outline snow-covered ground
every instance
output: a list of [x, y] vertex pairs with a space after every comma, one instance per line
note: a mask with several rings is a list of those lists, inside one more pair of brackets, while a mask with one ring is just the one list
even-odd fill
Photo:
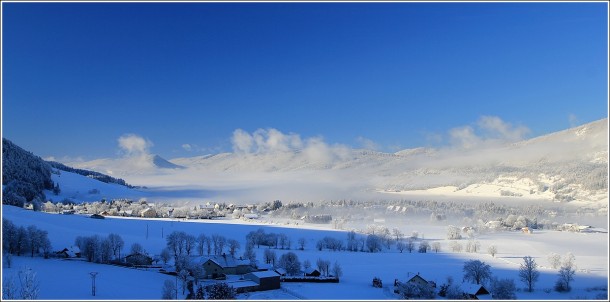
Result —
[[[293, 283], [283, 283], [280, 290], [242, 294], [239, 299], [356, 299], [397, 299], [390, 288], [395, 278], [403, 280], [411, 274], [419, 273], [425, 278], [442, 285], [450, 275], [457, 281], [462, 281], [462, 268], [465, 261], [478, 258], [490, 265], [494, 277], [515, 279], [518, 288], [517, 297], [521, 299], [593, 299], [604, 291], [590, 290], [595, 287], [608, 288], [608, 233], [574, 233], [542, 230], [529, 234], [518, 232], [504, 232], [481, 234], [477, 238], [481, 245], [479, 253], [451, 252], [446, 235], [447, 227], [438, 225], [424, 225], [406, 220], [398, 226], [406, 235], [416, 230], [427, 240], [441, 242], [441, 252], [417, 253], [400, 252], [393, 248], [379, 253], [315, 250], [315, 243], [326, 235], [346, 241], [346, 233], [308, 224], [273, 225], [239, 220], [187, 221], [152, 219], [126, 219], [109, 217], [99, 220], [80, 215], [65, 215], [41, 213], [2, 205], [2, 216], [18, 225], [36, 224], [39, 228], [47, 231], [55, 251], [74, 244], [76, 236], [120, 234], [125, 241], [125, 252], [134, 243], [139, 243], [151, 254], [158, 254], [165, 245], [165, 236], [173, 231], [183, 231], [195, 235], [202, 233], [207, 235], [218, 234], [240, 241], [242, 248], [238, 253], [242, 254], [246, 234], [261, 227], [267, 232], [286, 234], [292, 241], [292, 252], [296, 253], [301, 261], [310, 260], [314, 266], [318, 258], [340, 263], [344, 274], [339, 284]], [[12, 268], [2, 267], [2, 279], [16, 275], [21, 266], [27, 265], [36, 271], [40, 286], [40, 299], [92, 299], [90, 271], [98, 271], [96, 299], [160, 299], [164, 280], [174, 280], [174, 278], [154, 271], [148, 271], [76, 261], [22, 257], [14, 257]], [[544, 290], [553, 288], [558, 272], [548, 266], [547, 255], [554, 252], [564, 256], [568, 251], [575, 255], [578, 268], [570, 293], [560, 293]], [[541, 275], [533, 293], [522, 291], [524, 286], [518, 279], [517, 272], [523, 256], [532, 256], [540, 266]], [[382, 289], [372, 287], [372, 277], [380, 277], [385, 284]], [[487, 254], [487, 246], [496, 244], [498, 252], [495, 258]], [[298, 238], [306, 238], [306, 245], [303, 251], [295, 249]], [[257, 259], [262, 261], [264, 248], [256, 249]], [[278, 257], [286, 251], [276, 250]]]

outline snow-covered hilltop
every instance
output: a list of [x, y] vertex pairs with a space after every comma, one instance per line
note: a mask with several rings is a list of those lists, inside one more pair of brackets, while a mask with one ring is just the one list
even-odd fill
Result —
[[[174, 159], [166, 161], [156, 155], [142, 155], [135, 158], [107, 159], [84, 162], [68, 163], [76, 167], [90, 169], [122, 177], [135, 184], [150, 186], [160, 185], [195, 186], [211, 190], [252, 189], [285, 192], [298, 188], [289, 198], [299, 198], [311, 191], [328, 192], [327, 197], [323, 194], [315, 195], [310, 198], [353, 198], [370, 191], [436, 194], [454, 196], [477, 196], [518, 197], [558, 201], [608, 202], [608, 119], [602, 119], [585, 125], [515, 143], [487, 144], [473, 148], [450, 147], [437, 149], [425, 148], [408, 149], [394, 153], [386, 153], [360, 149], [350, 149], [344, 146], [331, 146], [313, 141], [300, 148], [291, 148], [269, 151], [237, 152]], [[256, 198], [257, 194], [251, 191], [250, 198]]]

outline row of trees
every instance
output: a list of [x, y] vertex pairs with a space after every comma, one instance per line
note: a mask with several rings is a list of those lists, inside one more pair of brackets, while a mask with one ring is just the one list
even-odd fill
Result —
[[30, 254], [31, 257], [41, 254], [46, 258], [48, 258], [52, 251], [51, 243], [48, 237], [47, 231], [39, 229], [34, 225], [31, 225], [27, 227], [21, 226], [17, 226], [7, 219], [3, 218], [2, 223], [2, 247], [4, 253], [13, 254], [20, 256], [24, 254]]
[[54, 184], [51, 178], [51, 169], [50, 165], [40, 158], [14, 144], [9, 140], [2, 138], [2, 180], [3, 190], [2, 203], [22, 207], [27, 202], [32, 202], [38, 209], [40, 204], [44, 202], [45, 198], [43, 190], [50, 190], [54, 188]]
[[[120, 235], [112, 233], [106, 237], [102, 237], [98, 235], [86, 236], [78, 236], [75, 240], [75, 245], [81, 250], [81, 256], [85, 257], [89, 262], [104, 263], [109, 263], [113, 260], [121, 260], [121, 251], [124, 246], [124, 241]], [[131, 253], [145, 253], [145, 252], [141, 245], [137, 243], [133, 243], [131, 250]]]

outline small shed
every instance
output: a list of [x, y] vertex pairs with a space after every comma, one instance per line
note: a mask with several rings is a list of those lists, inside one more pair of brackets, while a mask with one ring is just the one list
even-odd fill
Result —
[[306, 277], [307, 276], [319, 277], [321, 274], [318, 270], [313, 268], [309, 268], [304, 272]]
[[258, 272], [253, 272], [246, 274], [244, 278], [255, 282], [259, 284], [259, 290], [271, 290], [280, 288], [280, 275], [273, 271], [256, 271]]

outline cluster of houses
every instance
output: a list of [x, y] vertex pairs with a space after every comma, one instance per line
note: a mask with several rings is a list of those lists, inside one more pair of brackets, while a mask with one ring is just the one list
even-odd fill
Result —
[[[479, 284], [465, 283], [460, 284], [460, 290], [462, 293], [462, 298], [469, 300], [491, 300], [492, 298], [490, 293], [483, 285]], [[432, 288], [436, 288], [437, 284], [433, 281], [429, 281], [425, 279], [418, 273], [407, 279], [404, 283], [410, 283], [425, 286], [429, 286]], [[403, 283], [397, 279], [394, 282], [394, 293], [400, 294], [400, 288]]]

